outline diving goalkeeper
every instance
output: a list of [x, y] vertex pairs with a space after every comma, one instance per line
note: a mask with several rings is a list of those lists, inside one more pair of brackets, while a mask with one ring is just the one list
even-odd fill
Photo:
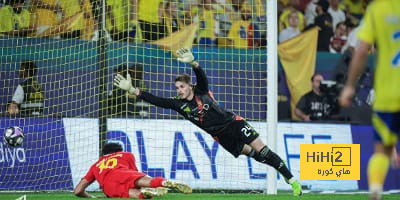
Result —
[[166, 98], [158, 97], [132, 86], [131, 79], [128, 73], [127, 79], [118, 74], [114, 79], [114, 85], [156, 106], [172, 109], [178, 112], [186, 119], [190, 121], [208, 133], [221, 145], [236, 158], [242, 154], [253, 158], [257, 161], [272, 166], [283, 175], [287, 183], [291, 184], [295, 196], [303, 195], [300, 183], [293, 176], [280, 157], [266, 146], [260, 138], [258, 133], [242, 117], [235, 114], [220, 107], [209, 90], [208, 87], [208, 81], [205, 73], [199, 65], [194, 59], [194, 57], [189, 49], [184, 48], [177, 50], [178, 60], [182, 62], [191, 64], [192, 68], [195, 73], [197, 80], [197, 84], [192, 86], [191, 77], [187, 74], [178, 75], [175, 79], [175, 85], [178, 96], [175, 98]]

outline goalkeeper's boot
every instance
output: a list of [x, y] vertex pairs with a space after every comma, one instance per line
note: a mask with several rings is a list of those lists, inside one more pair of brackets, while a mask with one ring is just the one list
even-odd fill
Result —
[[141, 192], [146, 199], [149, 198], [162, 196], [168, 193], [168, 189], [163, 187], [159, 187], [155, 188], [143, 188], [142, 187]]
[[293, 195], [296, 196], [302, 196], [302, 187], [299, 181], [297, 180], [295, 180], [292, 184], [291, 182], [291, 186], [293, 191]]
[[183, 183], [176, 182], [174, 181], [168, 180], [163, 183], [163, 187], [165, 187], [176, 190], [180, 192], [185, 194], [189, 194], [192, 193], [192, 188], [189, 186]]

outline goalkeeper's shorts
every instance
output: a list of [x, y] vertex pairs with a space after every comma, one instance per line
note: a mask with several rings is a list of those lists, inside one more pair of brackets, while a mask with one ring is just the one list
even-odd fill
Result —
[[246, 121], [242, 119], [243, 120], [236, 120], [231, 123], [227, 127], [217, 134], [213, 136], [215, 140], [234, 156], [237, 157], [241, 154], [244, 144], [249, 144], [256, 139], [259, 135], [252, 126], [249, 125]]
[[132, 188], [140, 188], [135, 185], [135, 183], [138, 179], [143, 177], [147, 175], [145, 174], [137, 171], [131, 170], [117, 170], [108, 176], [112, 176], [111, 177], [107, 177], [105, 181], [104, 180], [103, 190], [104, 194], [108, 197], [121, 198], [129, 198], [129, 189]]

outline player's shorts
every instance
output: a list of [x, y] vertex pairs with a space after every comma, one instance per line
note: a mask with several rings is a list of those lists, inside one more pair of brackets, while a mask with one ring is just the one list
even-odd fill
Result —
[[139, 188], [135, 186], [135, 182], [140, 178], [146, 176], [146, 174], [137, 171], [129, 170], [118, 170], [109, 175], [110, 177], [107, 178], [104, 182], [103, 190], [104, 194], [108, 197], [121, 198], [129, 198], [129, 189], [132, 188]]
[[249, 144], [256, 139], [259, 135], [252, 126], [249, 125], [246, 121], [242, 119], [243, 120], [236, 120], [230, 123], [227, 127], [217, 134], [213, 136], [215, 140], [234, 156], [237, 157], [240, 155], [242, 150], [244, 146], [244, 144]]
[[374, 129], [374, 137], [376, 141], [378, 141], [382, 142], [384, 146], [392, 146], [397, 144], [398, 138], [400, 134], [400, 112], [376, 112], [376, 110], [373, 114], [372, 118], [372, 122]]

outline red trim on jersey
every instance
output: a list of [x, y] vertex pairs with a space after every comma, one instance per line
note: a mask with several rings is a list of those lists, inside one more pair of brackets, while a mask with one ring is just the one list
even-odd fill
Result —
[[247, 36], [248, 42], [248, 47], [250, 47], [254, 46], [253, 40], [254, 38], [253, 39], [254, 35], [254, 28], [252, 24], [250, 24], [248, 28], [248, 34], [247, 32], [248, 38]]
[[204, 119], [203, 118], [203, 111], [202, 113], [203, 108], [203, 104], [201, 100], [198, 96], [195, 96], [195, 100], [198, 106], [198, 109], [200, 113], [199, 114], [199, 118], [200, 124], [202, 124]]
[[218, 143], [219, 143], [219, 138], [217, 136], [213, 136], [214, 140]]
[[217, 100], [215, 98], [212, 91], [210, 89], [208, 92], [211, 98], [215, 101]]
[[244, 118], [238, 115], [235, 116], [235, 121], [239, 121], [244, 120]]

